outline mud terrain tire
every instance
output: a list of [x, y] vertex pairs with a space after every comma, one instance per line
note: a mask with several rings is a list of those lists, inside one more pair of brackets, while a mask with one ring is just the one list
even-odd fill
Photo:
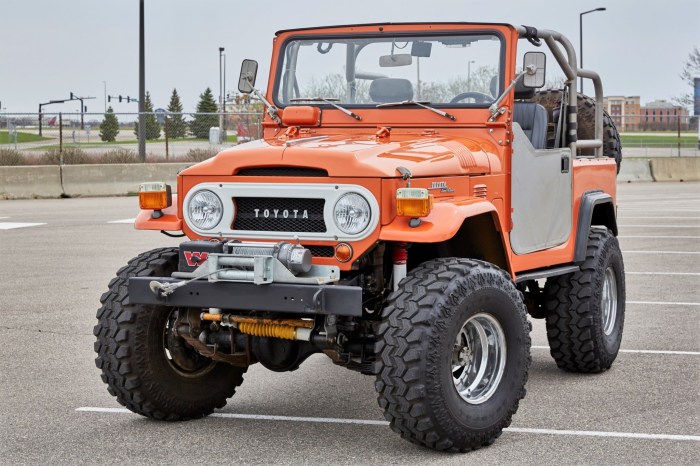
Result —
[[[594, 139], [595, 135], [595, 99], [578, 93], [577, 98], [577, 109], [578, 139]], [[619, 133], [610, 115], [604, 109], [603, 114], [603, 156], [615, 159], [617, 166], [617, 173], [619, 173], [622, 159], [621, 145], [620, 140]], [[548, 121], [556, 123], [553, 118], [553, 109], [558, 106], [558, 101], [561, 97], [561, 90], [546, 90], [535, 93], [534, 101], [545, 107], [548, 114]], [[594, 155], [594, 149], [579, 149], [579, 155]]]
[[545, 285], [546, 305], [548, 313], [546, 324], [551, 355], [561, 369], [572, 372], [595, 373], [604, 371], [610, 368], [618, 353], [623, 332], [625, 308], [625, 279], [623, 259], [617, 239], [605, 228], [592, 228], [588, 238], [587, 255], [580, 271], [548, 279]]
[[[102, 379], [108, 386], [109, 393], [116, 397], [118, 402], [134, 412], [148, 417], [170, 421], [194, 419], [210, 414], [214, 409], [223, 407], [243, 380], [242, 376], [246, 369], [236, 368], [224, 363], [216, 363], [199, 355], [176, 336], [168, 341], [166, 329], [173, 309], [161, 306], [129, 305], [127, 285], [128, 278], [134, 276], [168, 276], [177, 268], [178, 248], [161, 248], [143, 253], [131, 261], [117, 272], [117, 276], [109, 283], [109, 290], [101, 298], [102, 306], [97, 313], [98, 324], [94, 327], [96, 359], [96, 366], [102, 370]], [[172, 342], [177, 339], [179, 355], [184, 350], [192, 363], [186, 370], [174, 363], [175, 348], [171, 348], [172, 353], [166, 353], [167, 341]]]
[[[524, 395], [530, 362], [530, 327], [521, 295], [506, 272], [486, 262], [453, 258], [446, 258], [426, 262], [412, 270], [390, 297], [378, 328], [375, 369], [378, 400], [392, 429], [411, 442], [438, 450], [466, 452], [493, 443], [510, 421]], [[462, 345], [462, 338], [472, 331], [488, 337]], [[479, 378], [484, 361], [496, 362], [492, 365], [484, 365], [487, 376]], [[468, 374], [476, 374], [472, 383]], [[491, 346], [490, 341], [503, 343]]]

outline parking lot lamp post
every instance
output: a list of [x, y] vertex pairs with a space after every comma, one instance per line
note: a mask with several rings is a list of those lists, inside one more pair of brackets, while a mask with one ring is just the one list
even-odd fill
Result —
[[145, 139], [146, 135], [145, 106], [145, 49], [144, 4], [144, 0], [140, 0], [139, 11], [139, 90], [138, 113], [138, 142], [139, 158], [145, 163], [146, 147], [146, 143]]
[[471, 64], [476, 62], [474, 61], [476, 60], [470, 60], [467, 62], [468, 68], [467, 87], [467, 91], [471, 91], [471, 86], [470, 82], [471, 78]]
[[223, 57], [223, 53], [225, 49], [224, 47], [219, 47], [219, 123], [220, 135], [223, 130], [223, 98], [224, 100], [223, 93], [222, 63]]
[[[604, 11], [607, 9], [604, 7], [600, 7], [598, 8], [580, 13], [580, 55], [579, 53], [580, 59], [580, 68], [583, 69], [583, 55], [582, 51], [583, 45], [582, 47], [583, 42], [582, 21], [584, 15], [587, 14], [598, 11]], [[583, 76], [580, 79], [580, 93], [583, 94]]]

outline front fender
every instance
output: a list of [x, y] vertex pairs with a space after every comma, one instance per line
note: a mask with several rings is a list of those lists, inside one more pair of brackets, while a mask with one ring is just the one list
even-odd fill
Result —
[[392, 222], [382, 228], [380, 235], [380, 240], [389, 241], [401, 241], [419, 243], [435, 243], [448, 240], [456, 234], [462, 225], [465, 219], [489, 212], [497, 212], [496, 208], [492, 203], [481, 198], [467, 197], [461, 197], [435, 203], [431, 212], [427, 217], [422, 218], [421, 224], [414, 228], [409, 226], [409, 218], [396, 216]]
[[140, 230], [182, 231], [182, 219], [177, 216], [177, 194], [172, 194], [172, 205], [162, 211], [164, 215], [157, 219], [152, 217], [153, 210], [147, 209], [140, 211], [136, 218], [134, 225], [135, 229]]

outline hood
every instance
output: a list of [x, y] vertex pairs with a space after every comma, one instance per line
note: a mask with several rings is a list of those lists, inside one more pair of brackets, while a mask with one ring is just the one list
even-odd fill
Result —
[[429, 177], [453, 175], [482, 174], [500, 171], [500, 165], [494, 153], [496, 149], [493, 143], [464, 138], [435, 137], [407, 138], [396, 140], [377, 140], [374, 136], [362, 135], [355, 136], [340, 135], [336, 136], [319, 136], [288, 140], [260, 140], [240, 145], [222, 152], [213, 158], [187, 169], [183, 175], [231, 175], [241, 167], [294, 166], [326, 169], [330, 177], [397, 177], [396, 168], [400, 166], [409, 169], [414, 177]]

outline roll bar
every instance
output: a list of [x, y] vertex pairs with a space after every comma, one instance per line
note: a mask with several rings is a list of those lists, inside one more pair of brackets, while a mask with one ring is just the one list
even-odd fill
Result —
[[[603, 157], [603, 93], [602, 82], [599, 75], [594, 70], [578, 69], [575, 50], [572, 44], [565, 36], [558, 32], [550, 30], [540, 30], [530, 27], [521, 26], [516, 28], [520, 37], [530, 40], [534, 37], [544, 40], [550, 50], [567, 77], [566, 84], [569, 90], [568, 115], [568, 133], [569, 147], [574, 155], [577, 148], [595, 148], [595, 157]], [[577, 133], [577, 77], [591, 79], [594, 85], [596, 106], [595, 111], [595, 132], [594, 139], [578, 140]]]

